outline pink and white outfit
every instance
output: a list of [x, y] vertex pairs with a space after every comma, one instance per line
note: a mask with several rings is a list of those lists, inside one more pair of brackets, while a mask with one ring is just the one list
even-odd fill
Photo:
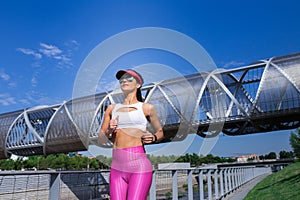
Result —
[[[147, 157], [143, 146], [137, 146], [135, 147], [126, 148], [118, 149], [113, 149], [113, 157], [111, 169], [110, 174], [110, 200], [146, 200], [152, 181], [152, 165]], [[116, 104], [112, 112], [112, 117], [113, 119], [119, 116], [118, 121], [118, 125], [117, 129], [126, 128], [137, 128], [146, 131], [147, 120], [143, 112], [142, 105], [144, 104], [140, 102], [139, 103], [128, 105]], [[134, 110], [127, 112], [119, 111], [121, 109], [126, 107], [134, 108]]]

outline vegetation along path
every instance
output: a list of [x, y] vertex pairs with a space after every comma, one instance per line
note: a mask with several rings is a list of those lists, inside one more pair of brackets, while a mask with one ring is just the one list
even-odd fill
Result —
[[260, 182], [249, 192], [244, 200], [269, 199], [267, 200], [291, 200], [300, 199], [300, 161], [290, 165], [279, 171], [268, 176]]

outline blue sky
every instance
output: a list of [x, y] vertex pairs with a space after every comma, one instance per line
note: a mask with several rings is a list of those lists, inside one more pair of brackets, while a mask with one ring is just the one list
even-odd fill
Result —
[[[171, 29], [187, 35], [195, 40], [204, 47], [219, 68], [233, 68], [246, 65], [257, 60], [298, 52], [300, 44], [299, 7], [299, 1], [257, 1], [173, 1], [98, 1], [94, 0], [86, 1], [60, 1], [56, 0], [46, 1], [30, 0], [24, 1], [9, 0], [0, 2], [0, 39], [1, 43], [0, 76], [0, 114], [39, 105], [53, 105], [72, 98], [73, 85], [78, 71], [83, 61], [97, 45], [111, 36], [130, 29], [145, 27], [161, 27]], [[252, 153], [265, 154], [271, 151], [291, 150], [288, 140], [291, 131], [282, 131], [278, 132], [235, 137], [221, 136], [212, 153], [220, 156], [239, 155]], [[124, 65], [133, 65], [150, 62], [158, 62], [164, 64], [172, 65], [172, 61], [165, 63], [161, 59], [144, 55], [138, 63], [127, 59]], [[181, 67], [182, 73], [186, 73], [185, 68]]]

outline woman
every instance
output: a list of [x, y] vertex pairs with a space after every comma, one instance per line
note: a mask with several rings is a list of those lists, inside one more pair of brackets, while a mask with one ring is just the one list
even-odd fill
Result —
[[[121, 70], [117, 72], [116, 77], [119, 81], [121, 89], [124, 95], [124, 100], [122, 104], [113, 104], [108, 106], [104, 115], [104, 120], [99, 135], [99, 143], [105, 142], [110, 135], [112, 135], [113, 147], [113, 156], [110, 174], [110, 200], [142, 200], [147, 198], [152, 181], [152, 166], [146, 155], [144, 148], [144, 144], [155, 143], [163, 138], [163, 133], [156, 110], [153, 105], [146, 103], [142, 103], [141, 87], [143, 83], [143, 79], [140, 74], [133, 70]], [[150, 122], [155, 133], [153, 134], [147, 131], [146, 128], [147, 122]]]

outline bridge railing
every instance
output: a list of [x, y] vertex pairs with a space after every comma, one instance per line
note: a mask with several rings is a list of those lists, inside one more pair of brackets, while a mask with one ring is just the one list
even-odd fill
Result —
[[109, 190], [108, 186], [109, 176], [109, 170], [93, 171], [48, 171], [20, 171], [0, 172], [0, 199], [8, 199], [13, 200], [26, 199], [47, 199], [51, 200], [82, 199], [104, 199], [108, 198]]
[[[56, 199], [109, 199], [109, 170], [102, 171], [20, 171], [0, 172], [0, 199]], [[155, 170], [153, 173], [153, 180], [149, 195], [150, 200], [171, 198], [175, 200], [182, 198], [191, 200], [196, 199], [205, 200], [220, 199], [252, 179], [262, 174], [271, 172], [271, 167], [251, 167], [227, 167], [219, 169], [184, 169], [162, 170]]]
[[[150, 200], [160, 199], [160, 197], [164, 196], [164, 198], [180, 199], [181, 197], [185, 197], [190, 200], [194, 199], [198, 199], [202, 200], [206, 199], [210, 200], [215, 199], [220, 199], [224, 197], [244, 184], [253, 179], [263, 174], [272, 172], [270, 167], [252, 167], [229, 167], [218, 169], [188, 169], [160, 170], [156, 170], [153, 175], [153, 180], [152, 185], [150, 191]], [[162, 180], [161, 174], [170, 174], [167, 180]], [[169, 185], [169, 187], [165, 187], [166, 184], [162, 184], [163, 181], [167, 182]]]

